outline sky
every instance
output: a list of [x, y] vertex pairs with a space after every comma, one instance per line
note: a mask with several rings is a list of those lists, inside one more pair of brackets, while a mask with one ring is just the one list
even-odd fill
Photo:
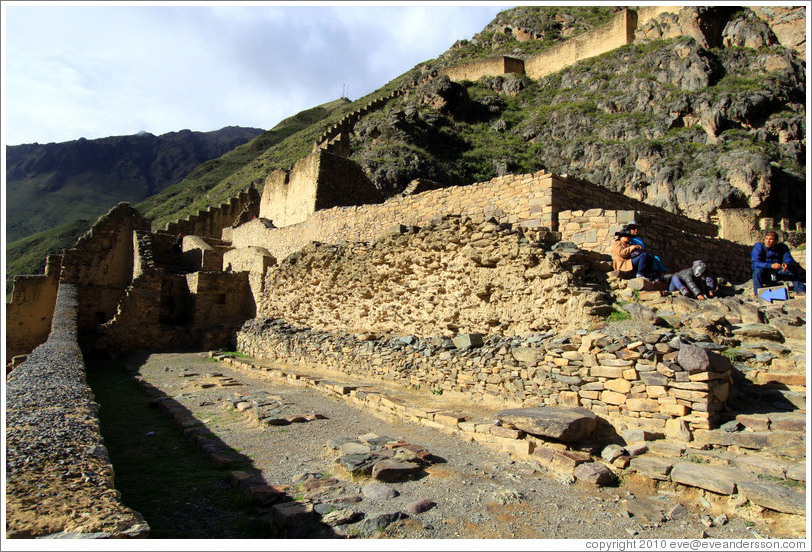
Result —
[[209, 131], [232, 125], [269, 129], [288, 116], [346, 95], [351, 101], [370, 93], [419, 63], [439, 56], [458, 39], [469, 39], [484, 28], [499, 12], [513, 6], [503, 2], [408, 2], [302, 3], [236, 2], [220, 3], [158, 2], [154, 3], [2, 2], [2, 128], [4, 144], [45, 143], [133, 134], [144, 131], [157, 135], [178, 130]]

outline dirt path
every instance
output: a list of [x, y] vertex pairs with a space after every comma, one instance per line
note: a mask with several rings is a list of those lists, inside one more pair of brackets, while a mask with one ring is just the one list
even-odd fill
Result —
[[[759, 535], [740, 520], [712, 520], [699, 504], [689, 504], [685, 517], [662, 520], [648, 518], [644, 513], [651, 504], [669, 510], [679, 503], [680, 496], [670, 493], [654, 494], [643, 485], [600, 488], [560, 481], [537, 465], [512, 461], [509, 456], [423, 426], [380, 417], [312, 389], [282, 384], [211, 361], [205, 353], [175, 353], [126, 358], [129, 368], [187, 410], [198, 421], [202, 422], [233, 452], [250, 459], [251, 467], [244, 470], [313, 509], [316, 515], [338, 509], [356, 512], [356, 522], [336, 526], [333, 531], [336, 536], [368, 536], [396, 538], [531, 538], [535, 539], [644, 538], [752, 538]], [[371, 434], [420, 446], [443, 460], [426, 468], [423, 478], [368, 487], [369, 480], [351, 477], [336, 461], [340, 453], [327, 445]], [[243, 397], [269, 397], [279, 417], [311, 415], [308, 422], [264, 427], [236, 408], [224, 408], [224, 400], [238, 406]], [[408, 511], [408, 506], [420, 499], [435, 506], [390, 524], [382, 531], [369, 528], [383, 514]], [[308, 529], [293, 527], [278, 536], [326, 536], [327, 532], [307, 533]], [[637, 510], [638, 515], [629, 516], [629, 510]]]

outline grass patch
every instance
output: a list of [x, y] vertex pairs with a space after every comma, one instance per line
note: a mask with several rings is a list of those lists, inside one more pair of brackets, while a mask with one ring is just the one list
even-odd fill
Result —
[[116, 489], [121, 492], [122, 502], [142, 514], [151, 528], [151, 538], [267, 538], [269, 532], [249, 518], [252, 513], [244, 496], [227, 484], [228, 469], [215, 468], [190, 440], [184, 438], [174, 422], [149, 405], [149, 399], [132, 379], [123, 363], [114, 361], [88, 363], [88, 382], [100, 407], [99, 415], [101, 432], [116, 473]]
[[613, 306], [613, 310], [607, 317], [607, 322], [617, 322], [624, 321], [630, 319], [630, 314], [624, 310], [619, 309]]

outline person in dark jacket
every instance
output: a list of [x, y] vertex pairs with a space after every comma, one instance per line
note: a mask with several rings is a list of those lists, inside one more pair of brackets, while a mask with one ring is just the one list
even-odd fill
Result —
[[691, 266], [670, 276], [670, 280], [669, 291], [678, 291], [684, 296], [690, 297], [691, 296], [699, 300], [704, 300], [709, 297], [714, 297], [716, 293], [716, 279], [708, 274], [706, 264], [701, 260], [695, 260]]
[[787, 245], [779, 241], [777, 232], [770, 231], [765, 234], [763, 243], [759, 242], [755, 244], [751, 252], [752, 279], [755, 293], [761, 288], [777, 285], [779, 281], [792, 281], [794, 292], [799, 293], [805, 293], [805, 286], [806, 272], [793, 258]]

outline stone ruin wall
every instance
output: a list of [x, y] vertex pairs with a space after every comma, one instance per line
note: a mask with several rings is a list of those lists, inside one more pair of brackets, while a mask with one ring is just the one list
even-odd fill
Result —
[[456, 65], [440, 70], [439, 73], [447, 76], [454, 81], [460, 81], [465, 80], [476, 81], [485, 76], [491, 76], [512, 73], [525, 74], [525, 62], [520, 59], [504, 56], [500, 56]]
[[634, 32], [637, 27], [637, 13], [632, 10], [625, 10], [610, 22], [545, 50], [539, 54], [529, 57], [525, 61], [525, 72], [531, 79], [538, 79], [561, 70], [579, 61], [605, 53], [632, 42], [634, 38]]
[[255, 314], [256, 309], [249, 285], [249, 274], [245, 272], [222, 272], [222, 264], [214, 270], [177, 274], [169, 273], [155, 263], [155, 258], [168, 255], [167, 250], [174, 239], [167, 234], [154, 234], [147, 232], [134, 232], [135, 251], [134, 274], [132, 282], [126, 289], [119, 303], [114, 317], [99, 326], [93, 345], [96, 349], [117, 353], [139, 350], [162, 350], [187, 347], [199, 347], [205, 349], [230, 346], [236, 326]]
[[308, 220], [316, 211], [338, 206], [375, 203], [381, 200], [377, 191], [358, 165], [349, 160], [319, 148], [309, 155], [297, 161], [290, 171], [280, 169], [272, 172], [266, 180], [260, 202], [259, 217], [272, 221], [276, 227], [285, 227]]
[[14, 279], [12, 300], [6, 306], [6, 364], [12, 361], [13, 357], [27, 354], [46, 340], [50, 330], [57, 293], [61, 263], [61, 255], [48, 255], [44, 274], [19, 276]]
[[733, 380], [731, 364], [725, 357], [695, 346], [662, 341], [654, 344], [607, 337], [600, 334], [573, 335], [572, 339], [542, 342], [531, 338], [506, 345], [501, 343], [468, 350], [444, 347], [434, 340], [414, 340], [395, 343], [354, 335], [295, 328], [269, 320], [255, 319], [245, 324], [237, 336], [237, 349], [250, 355], [288, 364], [300, 363], [376, 379], [382, 379], [442, 392], [463, 401], [509, 408], [543, 406], [581, 406], [606, 419], [618, 430], [629, 427], [660, 433], [674, 430], [668, 425], [683, 424], [692, 429], [709, 429], [715, 421], [715, 414], [723, 408]]
[[79, 304], [78, 321], [80, 331], [93, 329], [99, 324], [112, 318], [127, 286], [132, 282], [134, 259], [133, 232], [137, 230], [149, 231], [150, 222], [126, 203], [121, 203], [97, 221], [89, 231], [78, 240], [76, 244], [63, 254], [61, 282], [75, 284], [79, 294]]
[[502, 176], [483, 183], [432, 190], [413, 195], [394, 197], [381, 204], [339, 207], [317, 211], [306, 221], [286, 228], [268, 229], [259, 219], [228, 230], [222, 236], [238, 249], [253, 246], [265, 249], [276, 259], [282, 259], [303, 248], [311, 241], [329, 243], [371, 241], [397, 225], [422, 226], [438, 215], [456, 214], [481, 222], [493, 217], [500, 222], [531, 228], [545, 227], [560, 232], [565, 240], [574, 241], [582, 248], [607, 255], [616, 231], [634, 217], [645, 224], [644, 234], [647, 245], [658, 253], [669, 268], [690, 264], [697, 253], [705, 256], [712, 270], [731, 279], [743, 281], [749, 278], [749, 247], [716, 238], [716, 226], [680, 216], [612, 191], [569, 177], [563, 177], [540, 171], [532, 174]]
[[[108, 533], [110, 538], [145, 537], [149, 529], [141, 516], [123, 504], [114, 486], [114, 471], [99, 431], [98, 406], [86, 381], [83, 355], [77, 341], [79, 294], [76, 285], [61, 283], [55, 303], [52, 328], [46, 342], [39, 346], [7, 377], [6, 400], [7, 423], [6, 508], [9, 513], [7, 536], [27, 538], [55, 534], [87, 531]], [[80, 504], [92, 504], [94, 518], [102, 519], [96, 526], [88, 526]], [[33, 517], [37, 521], [18, 528], [26, 534], [16, 534], [18, 521]], [[61, 459], [68, 459], [68, 464], [57, 463]]]
[[211, 207], [197, 213], [185, 219], [165, 225], [164, 232], [174, 235], [180, 234], [214, 238], [219, 238], [222, 233], [223, 228], [229, 227], [241, 216], [245, 221], [259, 215], [259, 193], [253, 185], [233, 198], [229, 202], [216, 207]]
[[[265, 293], [259, 304], [258, 317], [279, 318], [296, 325], [341, 332], [386, 334], [451, 335], [470, 333], [513, 335], [598, 321], [612, 311], [605, 293], [584, 285], [583, 270], [576, 272], [555, 253], [549, 251], [549, 245], [529, 240], [523, 233], [489, 222], [475, 224], [471, 219], [449, 216], [436, 219], [419, 230], [402, 228], [369, 243], [311, 246], [289, 257], [265, 273]], [[579, 265], [589, 263], [588, 254], [578, 251]]]

